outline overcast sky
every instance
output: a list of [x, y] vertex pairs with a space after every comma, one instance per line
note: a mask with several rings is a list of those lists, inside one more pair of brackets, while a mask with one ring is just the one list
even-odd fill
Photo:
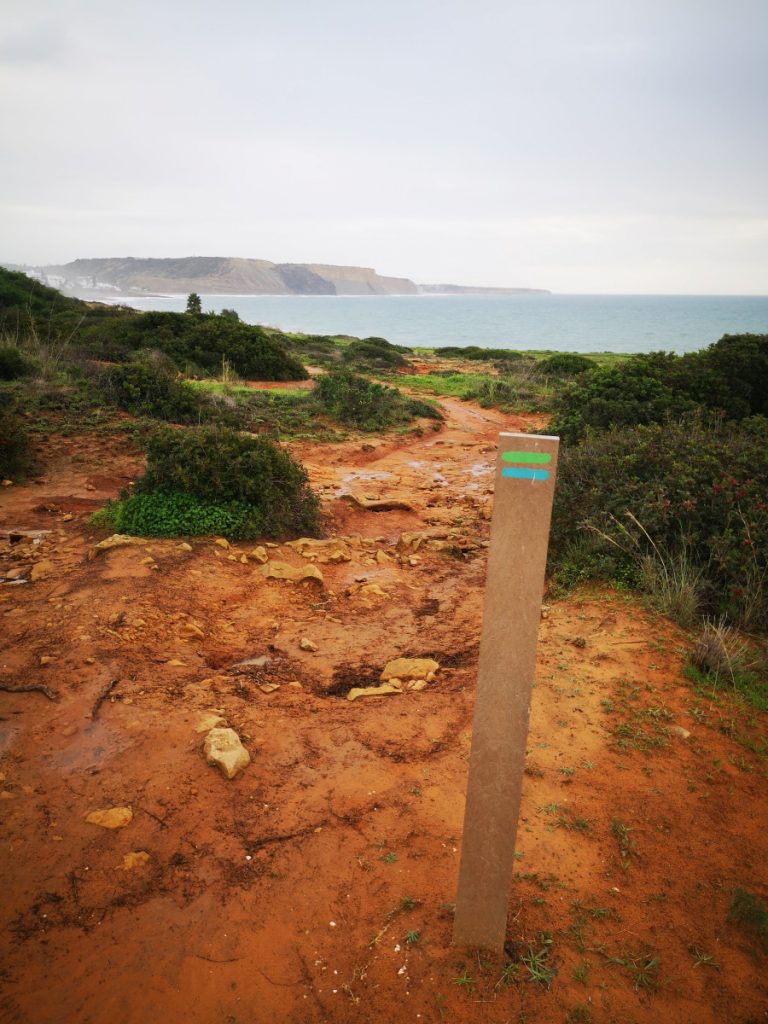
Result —
[[36, 264], [99, 256], [236, 255], [274, 260], [364, 265], [419, 281], [543, 287], [563, 292], [768, 293], [768, 0], [389, 0], [373, 4], [364, 0], [134, 0], [3, 0], [0, 39], [0, 260]]

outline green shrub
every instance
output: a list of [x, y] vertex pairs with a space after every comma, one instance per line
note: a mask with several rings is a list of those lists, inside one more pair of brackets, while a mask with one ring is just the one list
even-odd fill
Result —
[[92, 524], [121, 533], [145, 537], [167, 537], [205, 535], [218, 535], [232, 539], [256, 539], [265, 533], [264, 515], [254, 506], [240, 501], [216, 502], [180, 492], [155, 492], [135, 495], [122, 501], [113, 503], [100, 510], [91, 517]]
[[15, 346], [10, 345], [0, 347], [0, 380], [14, 380], [31, 374], [34, 370], [34, 364]]
[[242, 435], [231, 429], [216, 427], [198, 427], [180, 431], [161, 429], [150, 439], [146, 472], [135, 484], [135, 495], [184, 493], [215, 504], [249, 506], [260, 517], [264, 534], [273, 537], [289, 531], [313, 533], [317, 530], [318, 501], [308, 485], [306, 472], [287, 451], [265, 438]]
[[[572, 578], [577, 574], [627, 577], [653, 579], [692, 581], [697, 577], [702, 610], [754, 627], [768, 626], [768, 420], [757, 416], [740, 424], [708, 425], [697, 419], [667, 425], [653, 424], [592, 435], [576, 447], [564, 447], [561, 452], [552, 521], [551, 564], [556, 573], [561, 564]], [[580, 553], [575, 541], [586, 530], [592, 539]]]
[[146, 348], [158, 349], [170, 356], [179, 369], [186, 369], [191, 363], [207, 373], [218, 374], [224, 357], [242, 378], [281, 381], [306, 379], [308, 375], [302, 364], [261, 328], [243, 323], [228, 316], [150, 311], [106, 318], [83, 329], [81, 343], [93, 356], [126, 359], [138, 350]]
[[345, 369], [332, 371], [319, 379], [317, 392], [319, 399], [329, 414], [344, 424], [368, 431], [377, 430], [409, 422], [415, 416], [428, 416], [435, 419], [441, 419], [442, 415], [437, 408], [423, 401], [408, 398], [395, 388], [390, 388], [354, 374]]
[[181, 424], [196, 423], [212, 417], [213, 406], [206, 396], [198, 393], [188, 384], [176, 379], [175, 375], [163, 367], [149, 362], [134, 362], [107, 368], [100, 373], [96, 380], [96, 387], [106, 401], [119, 408], [138, 416], [145, 416]]
[[410, 365], [403, 353], [412, 351], [402, 347], [393, 345], [384, 338], [371, 337], [365, 339], [352, 341], [343, 351], [342, 356], [344, 362], [363, 369], [372, 370], [390, 370], [409, 367]]
[[665, 422], [702, 407], [722, 414], [728, 419], [739, 420], [755, 415], [768, 415], [768, 335], [748, 334], [724, 337], [703, 351], [680, 356], [661, 352], [634, 356], [617, 366], [601, 367], [581, 377], [561, 393], [555, 403], [555, 417], [549, 428], [567, 444], [577, 443], [590, 430], [604, 430], [614, 427]]
[[763, 953], [768, 954], [768, 908], [765, 903], [752, 893], [737, 887], [733, 893], [732, 900], [729, 910], [728, 918], [744, 930], [752, 938]]
[[446, 346], [434, 349], [434, 354], [439, 357], [448, 358], [457, 358], [484, 361], [517, 361], [526, 358], [522, 353], [516, 350], [489, 348], [477, 346]]
[[539, 371], [546, 376], [562, 379], [576, 377], [581, 374], [595, 369], [596, 365], [594, 361], [585, 356], [575, 353], [558, 353], [540, 360], [538, 364]]
[[33, 465], [30, 451], [28, 434], [22, 418], [11, 408], [0, 408], [0, 477], [15, 480], [22, 478], [32, 471]]

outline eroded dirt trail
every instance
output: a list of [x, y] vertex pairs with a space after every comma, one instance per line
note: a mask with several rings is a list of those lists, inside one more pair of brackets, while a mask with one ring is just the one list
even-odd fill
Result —
[[[27, 1024], [181, 1021], [203, 1024], [344, 1021], [755, 1021], [765, 1019], [768, 987], [755, 945], [726, 918], [733, 887], [765, 894], [765, 721], [736, 706], [698, 699], [680, 679], [685, 637], [615, 592], [550, 602], [542, 622], [508, 949], [513, 968], [449, 946], [463, 812], [496, 433], [539, 424], [447, 399], [442, 431], [295, 448], [322, 497], [329, 532], [344, 537], [350, 560], [317, 563], [323, 578], [297, 584], [265, 578], [251, 546], [147, 541], [95, 553], [86, 515], [141, 469], [134, 457], [92, 437], [50, 439], [46, 481], [3, 491], [0, 526], [8, 535], [0, 575], [31, 580], [0, 585], [0, 685], [44, 685], [58, 694], [0, 692], [0, 857], [3, 893], [2, 1019]], [[350, 687], [375, 682], [387, 660], [400, 656], [436, 658], [438, 678], [423, 691], [346, 701]], [[237, 730], [253, 759], [232, 782], [204, 763], [199, 725], [206, 714], [219, 716]], [[88, 811], [130, 806], [131, 824], [112, 832], [85, 822]], [[269, 546], [267, 556], [300, 568], [310, 564], [295, 547]], [[531, 953], [552, 973], [548, 987], [531, 979]]]

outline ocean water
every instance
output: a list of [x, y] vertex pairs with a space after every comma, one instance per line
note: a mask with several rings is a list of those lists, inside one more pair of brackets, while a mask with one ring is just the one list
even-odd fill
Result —
[[[205, 312], [234, 308], [245, 322], [276, 327], [286, 331], [383, 337], [392, 342], [411, 346], [478, 345], [483, 347], [588, 352], [644, 352], [662, 350], [680, 353], [701, 349], [727, 333], [768, 333], [768, 296], [650, 296], [548, 295], [482, 296], [268, 296], [201, 295]], [[114, 298], [140, 309], [184, 310], [187, 296], [171, 296]]]

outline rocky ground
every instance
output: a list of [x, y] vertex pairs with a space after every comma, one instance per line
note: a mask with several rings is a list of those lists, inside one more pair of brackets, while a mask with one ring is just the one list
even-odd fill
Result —
[[[110, 436], [50, 436], [45, 447], [45, 478], [0, 493], [0, 792], [3, 945], [0, 1020], [28, 1024], [182, 1021], [203, 1024], [334, 1022], [755, 1022], [768, 1019], [768, 981], [758, 935], [728, 918], [734, 888], [766, 897], [766, 719], [735, 699], [696, 694], [681, 675], [689, 638], [623, 593], [588, 591], [544, 604], [506, 955], [502, 960], [450, 946], [478, 649], [496, 434], [542, 424], [446, 399], [443, 430], [294, 448], [321, 495], [330, 544], [230, 545], [214, 539], [105, 544], [87, 525], [88, 515], [142, 469], [139, 461]], [[232, 779], [206, 761], [203, 746], [211, 729], [233, 729], [250, 758]], [[435, 660], [440, 669], [415, 688], [407, 674], [386, 693], [348, 698], [354, 690], [380, 684], [386, 663], [400, 657]]]

